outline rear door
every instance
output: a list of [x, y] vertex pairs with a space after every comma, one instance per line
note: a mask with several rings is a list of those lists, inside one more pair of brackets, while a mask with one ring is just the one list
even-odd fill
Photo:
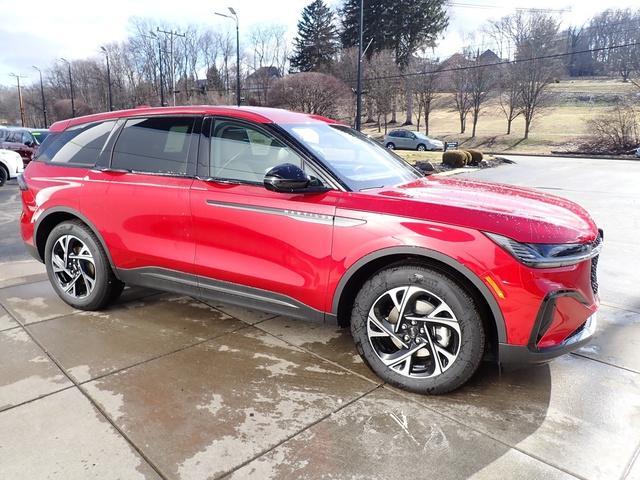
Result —
[[312, 194], [294, 194], [269, 191], [262, 185], [266, 170], [283, 163], [297, 164], [311, 174], [315, 173], [303, 154], [285, 143], [278, 135], [262, 126], [232, 119], [216, 118], [205, 121], [199, 160], [199, 177], [193, 184], [191, 198], [196, 244], [195, 266], [204, 296], [247, 305], [294, 316], [321, 317], [330, 260], [332, 232], [338, 192], [334, 191]]
[[192, 116], [151, 116], [127, 119], [119, 132], [108, 167], [103, 173], [108, 177], [107, 195], [103, 200], [107, 209], [104, 220], [109, 226], [104, 233], [105, 241], [109, 245], [113, 261], [122, 279], [133, 283], [162, 285], [164, 281], [171, 282], [177, 278], [189, 283], [188, 276], [193, 273], [193, 264], [195, 249], [189, 203], [189, 192], [193, 180], [201, 118]]

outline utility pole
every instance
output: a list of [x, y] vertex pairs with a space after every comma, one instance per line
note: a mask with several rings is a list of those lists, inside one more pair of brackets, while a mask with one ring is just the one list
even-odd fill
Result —
[[362, 76], [363, 36], [363, 0], [360, 0], [359, 13], [359, 30], [358, 53], [357, 76], [356, 99], [356, 108], [355, 129], [359, 131], [361, 130], [361, 121], [362, 99]]
[[236, 26], [236, 57], [237, 61], [236, 66], [236, 99], [237, 107], [241, 105], [240, 75], [240, 62], [239, 39], [239, 22], [238, 17], [236, 11], [231, 7], [227, 7], [232, 16], [217, 12], [213, 12], [219, 16], [235, 20]]
[[73, 84], [71, 66], [70, 62], [64, 58], [59, 58], [65, 63], [67, 64], [68, 68], [68, 72], [70, 89], [71, 105], [72, 113], [72, 117], [76, 117], [74, 95]]
[[9, 75], [16, 78], [17, 82], [18, 95], [20, 115], [21, 117], [21, 124], [23, 128], [25, 125], [25, 113], [22, 94], [21, 86], [20, 82], [20, 78], [28, 78], [19, 74], [11, 73]]
[[108, 93], [108, 107], [109, 111], [113, 111], [112, 90], [111, 82], [110, 67], [110, 63], [109, 54], [107, 50], [104, 46], [100, 46], [101, 49], [105, 56], [106, 60], [107, 73]]
[[48, 124], [46, 104], [44, 90], [42, 72], [37, 66], [33, 66], [33, 68], [37, 70], [39, 72], [40, 86], [42, 106], [43, 119], [44, 121], [43, 128], [48, 128]]
[[173, 105], [174, 107], [176, 104], [176, 91], [174, 53], [175, 53], [174, 46], [174, 41], [175, 37], [181, 37], [185, 39], [186, 35], [173, 30], [169, 31], [165, 31], [157, 27], [157, 31], [164, 34], [169, 36], [170, 40], [170, 52], [171, 78], [172, 87]]

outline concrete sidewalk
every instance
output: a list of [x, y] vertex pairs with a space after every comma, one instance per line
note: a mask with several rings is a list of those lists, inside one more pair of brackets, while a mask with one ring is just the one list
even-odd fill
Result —
[[606, 244], [600, 264], [603, 303], [596, 340], [580, 351], [543, 366], [499, 374], [496, 368], [485, 364], [467, 386], [450, 395], [435, 397], [413, 395], [382, 385], [358, 358], [348, 331], [328, 325], [300, 321], [143, 289], [127, 289], [119, 303], [107, 311], [94, 313], [74, 311], [56, 297], [40, 264], [30, 261], [0, 264], [0, 479], [231, 478], [280, 479], [535, 478], [640, 479], [640, 423], [640, 263], [636, 252], [640, 198], [633, 186], [640, 170], [592, 171], [589, 178], [569, 178], [562, 163], [540, 170], [520, 160], [518, 165], [476, 172], [471, 176], [536, 186], [584, 203], [606, 229]]

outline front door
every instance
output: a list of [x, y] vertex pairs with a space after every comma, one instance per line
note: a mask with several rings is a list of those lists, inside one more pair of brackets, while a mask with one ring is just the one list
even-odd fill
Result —
[[195, 266], [204, 296], [300, 317], [322, 316], [323, 302], [329, 267], [334, 214], [338, 197], [335, 191], [318, 194], [287, 194], [268, 191], [262, 184], [265, 172], [278, 164], [293, 163], [309, 171], [311, 167], [303, 155], [284, 143], [276, 134], [259, 125], [221, 118], [205, 122], [199, 169], [206, 168], [194, 182], [191, 192], [191, 204], [196, 244]]

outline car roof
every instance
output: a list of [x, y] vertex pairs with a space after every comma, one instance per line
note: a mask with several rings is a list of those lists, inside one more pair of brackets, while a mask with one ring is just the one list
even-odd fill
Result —
[[92, 122], [123, 118], [159, 115], [215, 115], [226, 116], [250, 121], [258, 123], [294, 124], [299, 123], [322, 123], [339, 124], [340, 122], [319, 115], [294, 112], [282, 109], [263, 107], [245, 107], [200, 105], [200, 106], [156, 107], [140, 107], [132, 109], [106, 112], [68, 119], [56, 122], [50, 128], [50, 132], [58, 132], [74, 126]]

